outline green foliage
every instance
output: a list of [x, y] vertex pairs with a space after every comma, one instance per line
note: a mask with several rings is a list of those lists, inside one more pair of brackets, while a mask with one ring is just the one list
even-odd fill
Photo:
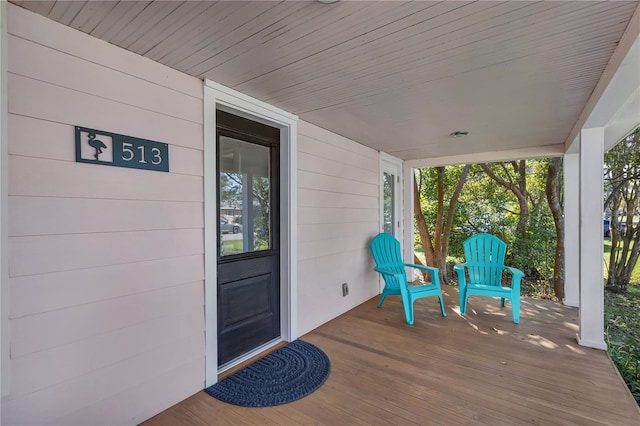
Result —
[[[526, 161], [526, 190], [529, 216], [526, 231], [519, 236], [516, 231], [520, 218], [520, 204], [512, 191], [499, 184], [477, 165], [472, 166], [459, 199], [453, 219], [448, 256], [460, 259], [464, 259], [463, 242], [472, 235], [483, 232], [494, 234], [508, 244], [507, 263], [524, 271], [528, 278], [534, 280], [535, 293], [541, 297], [550, 298], [554, 268], [556, 240], [556, 233], [553, 218], [546, 199], [545, 188], [549, 159], [534, 159]], [[437, 176], [435, 168], [420, 170], [422, 178], [421, 192], [423, 213], [428, 224], [434, 227], [437, 214]], [[494, 163], [486, 165], [495, 175], [507, 182], [519, 185], [516, 173], [519, 163]], [[446, 167], [445, 180], [445, 208], [462, 170], [463, 166]], [[420, 246], [417, 238], [416, 248]]]
[[463, 258], [462, 244], [464, 240], [477, 233], [486, 232], [497, 236], [509, 244], [513, 241], [514, 237], [513, 231], [517, 222], [517, 214], [514, 214], [514, 203], [513, 196], [489, 177], [478, 167], [474, 165], [467, 180], [459, 201], [455, 218], [456, 222], [451, 234], [449, 255]]
[[553, 275], [556, 234], [554, 223], [550, 210], [546, 204], [541, 204], [532, 210], [528, 229], [524, 237], [516, 239], [512, 244], [510, 249], [511, 253], [511, 265], [524, 271], [527, 276], [547, 282]]
[[[422, 212], [429, 227], [429, 231], [433, 234], [437, 217], [437, 173], [435, 168], [419, 169], [421, 178], [420, 183]], [[454, 211], [453, 224], [450, 236], [449, 255], [459, 257], [463, 257], [462, 246], [462, 241], [474, 233], [468, 233], [463, 224], [465, 220], [464, 213], [465, 205], [469, 202], [462, 199], [467, 187], [469, 178], [467, 178], [463, 191]], [[444, 180], [445, 199], [443, 216], [446, 217], [448, 212], [448, 203], [451, 198], [462, 173], [464, 166], [449, 166], [445, 167]], [[422, 251], [417, 231], [414, 247]]]
[[604, 208], [611, 217], [614, 224], [618, 220], [624, 220], [626, 224], [626, 232], [623, 234], [618, 231], [617, 227], [612, 227], [612, 251], [607, 269], [607, 289], [619, 292], [625, 292], [630, 281], [632, 272], [640, 256], [640, 226], [632, 220], [639, 213], [640, 199], [640, 128], [638, 128], [608, 152], [605, 156], [605, 167], [604, 171], [605, 187], [605, 193]]
[[640, 287], [630, 285], [628, 294], [616, 294], [605, 292], [605, 309], [606, 339], [609, 353], [638, 404], [640, 404], [640, 317], [636, 314], [640, 309]]
[[[610, 238], [605, 238], [604, 243], [604, 251], [603, 255], [605, 276], [608, 272], [608, 269], [610, 261], [610, 254], [612, 246]], [[640, 286], [640, 263], [637, 263], [634, 268], [632, 272], [629, 280], [629, 284], [632, 285]]]

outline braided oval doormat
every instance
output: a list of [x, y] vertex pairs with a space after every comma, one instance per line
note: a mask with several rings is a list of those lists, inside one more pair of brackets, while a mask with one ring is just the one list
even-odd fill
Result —
[[318, 389], [328, 378], [330, 371], [330, 360], [322, 350], [311, 344], [300, 340], [296, 340], [221, 381], [205, 389], [206, 393], [222, 401], [236, 405], [250, 407], [260, 407], [280, 405], [303, 398]]

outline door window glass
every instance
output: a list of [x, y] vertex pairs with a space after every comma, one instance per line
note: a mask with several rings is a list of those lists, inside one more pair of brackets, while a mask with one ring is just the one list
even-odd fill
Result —
[[271, 151], [269, 147], [255, 144], [224, 136], [219, 137], [219, 184], [218, 193], [220, 202], [218, 211], [219, 223], [220, 256], [224, 256], [271, 249], [271, 181], [270, 177]]
[[383, 231], [392, 235], [394, 235], [395, 212], [394, 175], [384, 172], [383, 181]]

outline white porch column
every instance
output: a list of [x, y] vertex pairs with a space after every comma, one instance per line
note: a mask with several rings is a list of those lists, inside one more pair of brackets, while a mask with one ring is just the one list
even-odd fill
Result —
[[580, 144], [579, 167], [580, 171], [579, 188], [580, 247], [579, 304], [580, 308], [578, 341], [579, 345], [602, 349], [606, 349], [606, 344], [604, 340], [604, 312], [603, 259], [603, 166], [604, 144], [604, 127], [582, 129], [580, 135]]
[[580, 248], [579, 243], [579, 221], [580, 215], [579, 204], [580, 198], [579, 194], [580, 188], [579, 182], [580, 178], [580, 173], [579, 154], [565, 154], [563, 161], [564, 163], [564, 210], [565, 226], [565, 296], [563, 302], [566, 306], [579, 307], [579, 277], [580, 259], [579, 252]]

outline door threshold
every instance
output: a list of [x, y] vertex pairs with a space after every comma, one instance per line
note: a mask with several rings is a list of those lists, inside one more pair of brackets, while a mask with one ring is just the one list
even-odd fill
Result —
[[285, 342], [281, 336], [260, 346], [249, 352], [222, 365], [218, 369], [218, 380], [225, 378], [220, 376], [223, 373], [229, 373], [224, 375], [225, 377], [245, 367], [255, 361], [255, 358], [263, 357], [265, 351], [266, 352], [274, 348], [279, 345], [283, 347]]

